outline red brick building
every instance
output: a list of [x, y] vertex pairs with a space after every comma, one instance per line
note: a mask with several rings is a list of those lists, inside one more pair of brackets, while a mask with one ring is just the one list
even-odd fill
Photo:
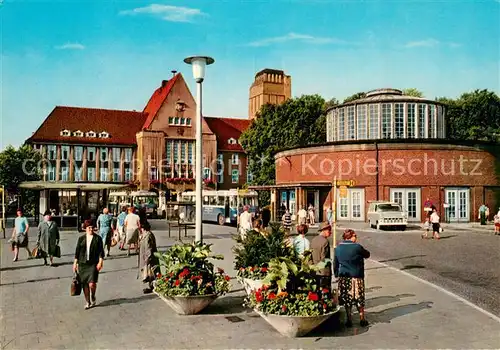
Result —
[[337, 219], [349, 221], [366, 221], [368, 202], [376, 200], [388, 200], [400, 203], [407, 212], [410, 221], [419, 222], [424, 218], [423, 204], [429, 198], [437, 208], [442, 218], [453, 222], [477, 221], [479, 206], [484, 203], [489, 206], [491, 213], [496, 212], [500, 206], [500, 145], [479, 142], [449, 142], [446, 138], [445, 107], [434, 101], [403, 95], [401, 91], [392, 89], [381, 89], [368, 93], [366, 98], [331, 108], [327, 116], [327, 144], [286, 150], [276, 154], [276, 185], [272, 187], [275, 207], [285, 206], [295, 211], [301, 206], [314, 205], [317, 210], [317, 220], [324, 220], [327, 208], [333, 205], [333, 181], [335, 177], [348, 186], [345, 198], [337, 191], [336, 205]]

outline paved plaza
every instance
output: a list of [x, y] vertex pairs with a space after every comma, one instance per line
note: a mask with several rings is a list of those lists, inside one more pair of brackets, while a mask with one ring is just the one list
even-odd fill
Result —
[[[233, 278], [233, 291], [218, 300], [198, 316], [178, 316], [155, 295], [142, 295], [142, 285], [137, 279], [137, 255], [129, 256], [112, 249], [112, 257], [106, 259], [98, 284], [98, 307], [85, 311], [83, 297], [70, 297], [69, 290], [72, 274], [71, 267], [75, 243], [78, 236], [76, 232], [63, 232], [61, 238], [62, 258], [57, 261], [58, 267], [43, 267], [40, 260], [26, 260], [25, 252], [20, 253], [20, 261], [13, 264], [7, 240], [2, 240], [0, 289], [1, 309], [0, 334], [1, 349], [182, 349], [203, 348], [207, 349], [292, 348], [316, 349], [341, 348], [371, 349], [376, 348], [497, 348], [500, 343], [500, 325], [499, 320], [436, 288], [386, 265], [370, 260], [366, 265], [367, 308], [368, 328], [360, 328], [356, 321], [353, 329], [346, 329], [335, 318], [304, 338], [289, 339], [281, 336], [259, 316], [242, 306], [244, 293], [241, 287]], [[227, 258], [219, 264], [234, 277], [236, 273], [232, 270], [231, 235], [235, 229], [205, 224], [206, 241], [214, 244], [214, 250]], [[159, 249], [163, 250], [175, 242], [165, 230], [156, 230]], [[339, 317], [343, 320], [343, 312]]]

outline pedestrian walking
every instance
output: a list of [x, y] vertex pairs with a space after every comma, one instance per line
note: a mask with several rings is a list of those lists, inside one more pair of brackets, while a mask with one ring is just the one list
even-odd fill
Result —
[[285, 212], [282, 217], [282, 224], [284, 229], [287, 234], [288, 235], [289, 235], [292, 224], [292, 221], [290, 211], [287, 209], [285, 209]]
[[331, 258], [330, 245], [328, 239], [332, 234], [331, 230], [331, 226], [327, 222], [322, 223], [319, 229], [319, 233], [310, 243], [310, 248], [312, 252], [312, 263], [315, 265], [323, 262], [326, 264], [324, 268], [317, 272], [317, 276], [319, 285], [323, 288], [331, 289]]
[[298, 221], [299, 225], [303, 225], [307, 224], [307, 218], [308, 214], [305, 208], [306, 207], [301, 207], [301, 208], [298, 212]]
[[[433, 238], [438, 239], [440, 239], [440, 237], [439, 233], [441, 228], [440, 227], [440, 218], [438, 214], [436, 209], [434, 209], [430, 217], [430, 222], [432, 226], [433, 234]], [[427, 234], [425, 234], [425, 238], [427, 238]]]
[[141, 227], [140, 221], [140, 217], [134, 213], [134, 208], [129, 206], [128, 213], [125, 219], [125, 224], [124, 224], [126, 235], [127, 253], [129, 256], [132, 243], [135, 247], [137, 251], [138, 249], [139, 231]]
[[46, 211], [44, 215], [43, 221], [39, 224], [38, 228], [37, 245], [39, 253], [44, 260], [44, 265], [48, 265], [47, 262], [47, 256], [50, 260], [50, 266], [54, 266], [53, 263], [53, 257], [58, 257], [59, 258], [61, 254], [59, 246], [60, 236], [58, 226], [52, 219], [50, 211]]
[[478, 219], [480, 219], [480, 224], [482, 225], [486, 225], [489, 215], [489, 208], [483, 203], [479, 208], [479, 212]]
[[360, 317], [360, 325], [364, 327], [368, 326], [368, 322], [365, 317], [364, 309], [365, 303], [364, 259], [370, 258], [370, 253], [362, 246], [358, 242], [357, 234], [351, 229], [346, 229], [343, 234], [343, 241], [339, 243], [335, 249], [334, 268], [334, 274], [337, 279], [338, 277], [339, 304], [345, 307], [347, 317], [346, 326], [352, 328], [352, 306], [356, 306]]
[[119, 250], [123, 250], [124, 249], [124, 245], [126, 242], [126, 236], [124, 228], [125, 223], [125, 219], [127, 215], [127, 207], [123, 206], [120, 213], [117, 218], [117, 224], [118, 238], [120, 242], [119, 249]]
[[14, 227], [11, 239], [11, 244], [14, 257], [13, 262], [18, 261], [19, 248], [25, 248], [28, 253], [28, 258], [32, 257], [28, 245], [29, 241], [28, 234], [29, 228], [29, 224], [27, 218], [23, 214], [22, 209], [17, 209], [17, 216], [14, 221]]
[[97, 220], [97, 228], [100, 235], [103, 241], [104, 249], [107, 250], [107, 257], [111, 256], [110, 255], [111, 242], [113, 229], [113, 217], [109, 213], [108, 208], [104, 208], [102, 214], [100, 214]]
[[82, 285], [86, 302], [85, 309], [88, 309], [96, 305], [96, 292], [99, 272], [102, 270], [104, 257], [104, 247], [102, 237], [95, 234], [94, 228], [91, 221], [89, 220], [84, 222], [85, 234], [79, 237], [76, 246], [73, 267], [73, 272], [78, 274], [80, 282]]
[[310, 244], [309, 240], [304, 236], [308, 233], [308, 228], [306, 224], [301, 224], [297, 226], [297, 232], [298, 234], [296, 238], [294, 239], [293, 244], [295, 250], [299, 255], [303, 256], [305, 251], [308, 251], [310, 248]]
[[308, 209], [309, 221], [310, 225], [315, 225], [315, 209], [313, 205], [311, 204], [310, 204]]
[[494, 219], [495, 235], [500, 235], [500, 208], [499, 208], [498, 212], [495, 216]]
[[140, 241], [139, 266], [139, 274], [141, 277], [143, 283], [147, 283], [148, 287], [142, 290], [144, 294], [150, 294], [153, 290], [153, 281], [155, 280], [156, 274], [160, 272], [159, 259], [155, 255], [157, 248], [155, 235], [151, 231], [151, 226], [147, 221], [142, 227], [142, 233]]
[[331, 207], [328, 207], [327, 212], [326, 210], [326, 215], [328, 223], [331, 225], [333, 225], [333, 211]]
[[241, 238], [245, 238], [248, 231], [252, 230], [253, 222], [251, 213], [249, 211], [249, 207], [250, 206], [246, 205], [243, 207], [243, 211], [240, 215], [239, 218], [239, 230]]

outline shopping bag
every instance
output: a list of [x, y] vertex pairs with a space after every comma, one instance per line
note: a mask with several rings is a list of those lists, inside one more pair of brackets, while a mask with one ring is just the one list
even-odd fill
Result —
[[71, 296], [78, 296], [81, 294], [81, 290], [82, 288], [79, 276], [77, 273], [75, 273], [71, 284], [70, 293]]
[[116, 246], [118, 242], [120, 239], [118, 230], [115, 230], [112, 238], [110, 246], [112, 247]]
[[34, 258], [38, 258], [36, 259], [42, 258], [42, 255], [40, 250], [38, 246], [37, 246], [32, 250], [31, 255]]
[[59, 245], [56, 245], [54, 251], [54, 257], [59, 258], [61, 257], [61, 250]]

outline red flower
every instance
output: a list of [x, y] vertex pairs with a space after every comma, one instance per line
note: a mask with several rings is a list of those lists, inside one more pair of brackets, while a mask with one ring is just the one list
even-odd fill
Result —
[[224, 277], [226, 281], [230, 281], [231, 277], [230, 279], [230, 276], [227, 275]]
[[197, 275], [199, 276], [191, 276], [190, 279], [192, 281], [200, 280], [201, 278], [201, 276]]
[[264, 299], [261, 293], [259, 292], [257, 292], [255, 293], [256, 301], [259, 303], [263, 301]]
[[282, 311], [285, 312], [286, 312], [287, 308], [287, 306], [286, 305], [282, 305]]
[[319, 299], [318, 295], [316, 293], [310, 292], [309, 291], [308, 298], [309, 300], [314, 301], [318, 301]]
[[265, 272], [264, 273], [268, 271], [269, 270], [265, 267], [262, 267], [261, 270], [261, 272]]
[[276, 298], [276, 294], [272, 292], [270, 294], [269, 292], [268, 299], [271, 300], [272, 300]]
[[184, 270], [179, 274], [179, 278], [183, 278], [187, 276], [187, 274], [188, 276], [190, 272], [188, 268], [184, 268]]
[[248, 269], [253, 272], [255, 270], [253, 269], [255, 268], [251, 267]]
[[162, 274], [161, 273], [157, 273], [156, 277], [159, 278], [163, 277], [162, 276]]
[[330, 291], [326, 288], [323, 288], [322, 291], [322, 293], [326, 294]]
[[323, 308], [326, 309], [327, 309], [327, 304], [325, 303], [323, 303]]
[[180, 280], [176, 280], [175, 282], [175, 286], [179, 286], [180, 284]]

